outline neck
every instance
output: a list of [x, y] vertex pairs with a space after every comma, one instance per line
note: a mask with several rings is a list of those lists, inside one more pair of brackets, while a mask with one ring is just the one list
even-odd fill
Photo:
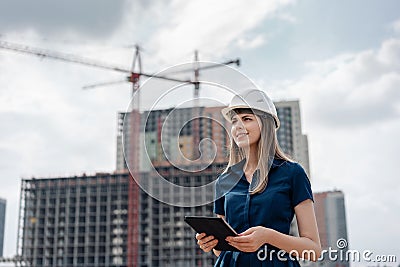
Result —
[[246, 163], [244, 167], [244, 170], [254, 170], [257, 168], [258, 164], [258, 153], [257, 149], [250, 149], [245, 151], [246, 155]]

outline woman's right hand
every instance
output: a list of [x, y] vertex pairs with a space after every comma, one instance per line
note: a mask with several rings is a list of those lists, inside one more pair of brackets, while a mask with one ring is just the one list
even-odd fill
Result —
[[209, 252], [217, 245], [218, 241], [217, 239], [216, 239], [212, 236], [206, 236], [206, 234], [204, 233], [197, 234], [199, 233], [196, 234], [197, 243], [201, 249], [205, 252]]

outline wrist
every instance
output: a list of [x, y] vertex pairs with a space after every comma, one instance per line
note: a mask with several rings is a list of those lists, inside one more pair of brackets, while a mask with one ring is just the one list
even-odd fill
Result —
[[213, 249], [213, 252], [215, 256], [219, 257], [219, 256], [221, 252], [222, 251], [219, 251], [215, 249]]
[[266, 243], [270, 244], [272, 239], [273, 239], [274, 231], [273, 229], [264, 227], [264, 243]]

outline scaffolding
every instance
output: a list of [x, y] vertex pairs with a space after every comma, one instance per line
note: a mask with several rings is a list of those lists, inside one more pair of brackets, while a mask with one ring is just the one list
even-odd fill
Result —
[[127, 265], [128, 213], [129, 182], [131, 178], [128, 173], [108, 174], [104, 172], [93, 176], [58, 177], [60, 178], [22, 180], [19, 216], [19, 225], [17, 250], [23, 262], [30, 266], [109, 266], [118, 267]]

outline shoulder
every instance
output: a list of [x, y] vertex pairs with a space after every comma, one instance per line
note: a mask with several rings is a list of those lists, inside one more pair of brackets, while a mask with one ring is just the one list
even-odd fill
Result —
[[230, 191], [239, 183], [240, 183], [242, 175], [243, 175], [243, 171], [241, 170], [238, 171], [230, 169], [226, 169], [228, 170], [224, 172], [217, 177], [215, 185], [215, 191], [217, 196], [223, 196]]
[[288, 174], [296, 174], [305, 172], [303, 167], [297, 162], [291, 161], [281, 160], [277, 159], [279, 160], [274, 160], [274, 162], [272, 166], [273, 169], [276, 168], [281, 171]]
[[280, 161], [278, 166], [277, 164], [277, 168], [282, 176], [287, 177], [285, 178], [291, 182], [292, 182], [297, 179], [305, 178], [309, 179], [303, 167], [298, 162], [286, 161], [282, 161], [284, 160]]
[[303, 167], [299, 163], [295, 162], [292, 162], [290, 163], [291, 167], [291, 171], [290, 180], [293, 187], [294, 188], [297, 190], [302, 187], [311, 188], [311, 183], [308, 176]]
[[219, 185], [225, 180], [229, 178], [229, 172], [228, 174], [225, 170], [224, 172], [218, 175], [216, 180], [216, 184], [217, 186]]
[[287, 161], [286, 163], [288, 170], [289, 171], [293, 173], [294, 174], [305, 174], [305, 170], [304, 169], [301, 165], [300, 163], [296, 162], [289, 162]]

